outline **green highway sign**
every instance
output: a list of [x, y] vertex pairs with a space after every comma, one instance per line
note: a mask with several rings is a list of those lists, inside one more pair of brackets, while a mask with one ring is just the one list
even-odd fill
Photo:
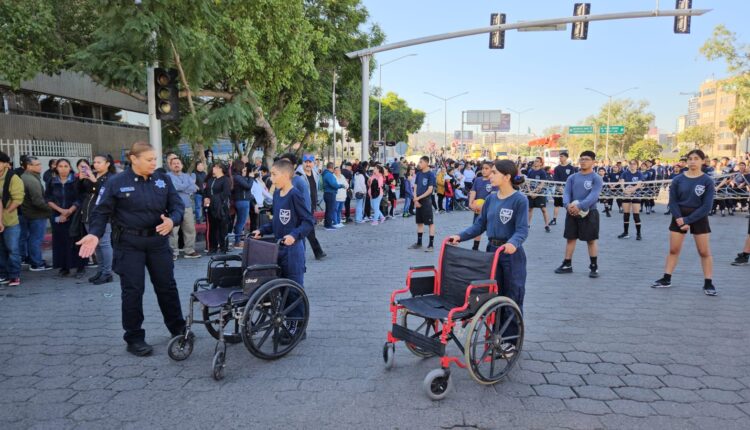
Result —
[[[609, 134], [624, 134], [625, 130], [625, 126], [621, 125], [615, 125], [613, 126], [609, 126]], [[602, 134], [606, 134], [607, 132], [606, 126], [600, 126], [599, 133]]]
[[592, 134], [594, 133], [593, 128], [593, 126], [570, 126], [569, 129], [568, 133], [571, 134]]

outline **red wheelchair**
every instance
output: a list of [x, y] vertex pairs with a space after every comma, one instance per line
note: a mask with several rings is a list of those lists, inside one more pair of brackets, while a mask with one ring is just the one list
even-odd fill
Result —
[[[446, 397], [452, 386], [450, 365], [454, 364], [461, 368], [467, 368], [471, 376], [476, 382], [486, 385], [495, 384], [508, 375], [520, 356], [524, 337], [524, 326], [522, 314], [516, 303], [508, 297], [499, 295], [499, 287], [495, 279], [496, 268], [503, 246], [492, 253], [471, 250], [449, 245], [446, 239], [442, 244], [437, 268], [430, 266], [411, 267], [407, 275], [405, 288], [392, 292], [390, 300], [392, 326], [383, 349], [383, 357], [386, 369], [390, 369], [394, 366], [395, 344], [401, 340], [410, 352], [421, 358], [440, 357], [440, 368], [428, 373], [423, 383], [426, 394], [433, 400], [440, 400]], [[450, 340], [457, 347], [460, 356], [449, 355], [447, 348]], [[412, 297], [396, 297], [408, 292]]]

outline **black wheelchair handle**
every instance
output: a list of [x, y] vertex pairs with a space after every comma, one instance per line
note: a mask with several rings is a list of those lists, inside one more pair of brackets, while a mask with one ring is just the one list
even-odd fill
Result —
[[211, 261], [217, 261], [221, 262], [232, 261], [242, 261], [242, 257], [240, 255], [232, 254], [226, 254], [228, 255], [224, 255], [212, 256], [210, 260]]
[[428, 269], [432, 269], [436, 268], [432, 265], [424, 265], [422, 266], [412, 266], [411, 265], [410, 270], [418, 270]]
[[245, 270], [246, 272], [250, 271], [265, 270], [278, 270], [281, 268], [276, 264], [255, 264], [257, 265], [252, 265], [248, 266]]
[[476, 280], [472, 281], [470, 285], [479, 286], [495, 285], [496, 285], [497, 281], [493, 279], [493, 280], [488, 279], [486, 280]]

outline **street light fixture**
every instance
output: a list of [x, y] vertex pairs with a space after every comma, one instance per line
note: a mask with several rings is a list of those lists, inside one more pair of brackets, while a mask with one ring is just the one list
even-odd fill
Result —
[[609, 137], [610, 119], [612, 98], [616, 96], [624, 93], [631, 90], [637, 90], [639, 87], [632, 87], [610, 95], [595, 89], [587, 87], [585, 89], [599, 94], [608, 97], [608, 110], [606, 130], [605, 160], [609, 160], [609, 152], [608, 154], [609, 146]]
[[518, 116], [517, 136], [520, 140], [521, 117], [521, 115], [534, 109], [533, 106], [532, 108], [528, 108], [524, 110], [520, 111], [515, 110], [510, 108], [505, 108], [508, 110], [517, 114]]
[[446, 98], [442, 97], [429, 92], [425, 92], [423, 93], [444, 101], [444, 145], [443, 149], [446, 150], [447, 146], [447, 136], [448, 138], [447, 129], [447, 101], [451, 100], [460, 96], [468, 94], [468, 91]]

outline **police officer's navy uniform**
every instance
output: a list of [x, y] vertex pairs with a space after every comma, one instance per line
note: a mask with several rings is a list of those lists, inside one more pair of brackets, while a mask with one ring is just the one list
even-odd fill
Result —
[[173, 259], [167, 236], [161, 236], [155, 228], [162, 223], [161, 214], [168, 217], [178, 226], [183, 218], [184, 205], [167, 174], [156, 171], [149, 177], [138, 176], [131, 168], [110, 178], [99, 191], [95, 209], [91, 215], [89, 232], [101, 238], [105, 231], [105, 227], [111, 218], [114, 254], [113, 269], [120, 276], [122, 304], [122, 324], [125, 331], [124, 340], [130, 344], [144, 341], [145, 331], [141, 328], [144, 317], [142, 301], [145, 285], [145, 268], [148, 270], [166, 326], [173, 336], [183, 333], [185, 325], [174, 275]]

